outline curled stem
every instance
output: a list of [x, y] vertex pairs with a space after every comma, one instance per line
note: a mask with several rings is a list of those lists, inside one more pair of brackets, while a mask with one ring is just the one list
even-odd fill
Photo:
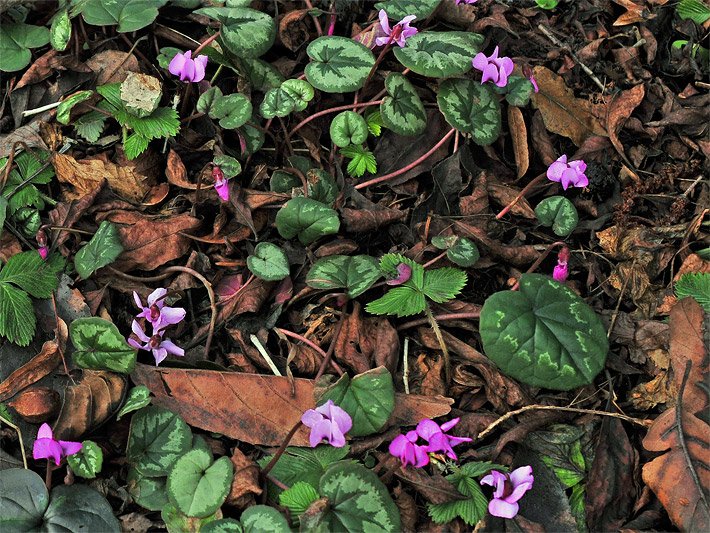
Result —
[[336, 112], [350, 110], [356, 108], [380, 105], [383, 100], [375, 100], [375, 101], [339, 106], [318, 112], [308, 117], [295, 126], [291, 131], [289, 136], [293, 136], [294, 133], [311, 121], [324, 115]]

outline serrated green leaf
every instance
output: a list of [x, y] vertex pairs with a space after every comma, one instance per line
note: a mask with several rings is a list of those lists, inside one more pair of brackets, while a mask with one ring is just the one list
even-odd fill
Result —
[[531, 82], [527, 78], [519, 76], [509, 76], [506, 88], [507, 91], [505, 97], [507, 102], [511, 105], [519, 107], [525, 106], [529, 103], [530, 97], [533, 92], [534, 88]]
[[576, 227], [579, 219], [577, 210], [572, 202], [564, 196], [553, 196], [544, 199], [536, 206], [535, 213], [539, 221], [543, 226], [552, 227], [553, 232], [560, 237], [567, 237]]
[[33, 338], [36, 326], [36, 322], [31, 300], [25, 292], [6, 283], [0, 283], [0, 337], [6, 337], [9, 341], [21, 346], [28, 346]]
[[38, 252], [33, 250], [16, 254], [9, 259], [0, 272], [0, 284], [12, 283], [36, 298], [49, 298], [58, 285], [58, 274], [64, 267], [63, 258], [53, 255], [46, 261], [42, 259]]
[[222, 22], [220, 41], [237, 57], [256, 58], [264, 54], [271, 48], [276, 36], [276, 26], [272, 17], [265, 13], [245, 7], [208, 7], [193, 11], [197, 14], [201, 14]]
[[135, 349], [128, 344], [123, 336], [115, 325], [107, 320], [96, 317], [87, 317], [74, 320], [69, 327], [70, 337], [75, 348], [73, 359], [77, 366], [96, 370], [107, 370], [127, 374], [133, 371], [136, 361], [137, 353]]
[[395, 47], [394, 52], [396, 58], [406, 67], [418, 74], [434, 78], [441, 78], [462, 75], [472, 69], [472, 58], [477, 54], [484, 39], [483, 36], [475, 33], [454, 31], [442, 32], [422, 31], [407, 39], [405, 48]]
[[155, 406], [149, 406], [135, 413], [132, 418], [126, 453], [127, 461], [133, 465], [142, 476], [149, 477], [160, 477], [167, 476], [174, 462], [192, 447], [192, 434], [190, 429], [184, 421], [177, 415], [163, 408]]
[[[13, 216], [17, 222], [18, 217], [17, 212], [24, 207], [32, 206], [38, 209], [44, 209], [45, 205], [44, 199], [35, 185], [50, 183], [55, 174], [54, 167], [48, 163], [49, 153], [42, 151], [21, 152], [15, 159], [16, 168], [11, 169], [7, 182], [1, 192], [2, 196], [8, 199], [9, 214]], [[0, 171], [4, 170], [4, 165], [0, 165], [3, 167]], [[7, 161], [6, 157], [3, 162]]]
[[314, 486], [304, 481], [299, 481], [288, 489], [282, 492], [279, 496], [279, 504], [287, 509], [291, 512], [291, 516], [297, 519], [310, 505], [313, 501], [317, 500], [320, 496], [318, 492]]
[[349, 163], [347, 169], [348, 173], [354, 177], [361, 177], [366, 172], [373, 174], [377, 172], [377, 163], [374, 155], [369, 149], [356, 145], [350, 145], [341, 149], [341, 154], [344, 156], [352, 159]]
[[174, 463], [168, 476], [167, 485], [168, 496], [181, 512], [190, 517], [205, 518], [215, 513], [225, 500], [230, 490], [234, 471], [233, 466], [228, 457], [222, 457], [213, 462], [211, 452], [201, 449], [193, 449], [182, 456]]
[[123, 33], [129, 33], [150, 25], [158, 17], [158, 9], [164, 6], [168, 0], [85, 0], [82, 11], [82, 16], [87, 24], [102, 26], [118, 25], [117, 31]]
[[53, 48], [58, 51], [63, 51], [67, 48], [71, 35], [72, 28], [71, 21], [69, 17], [67, 9], [62, 9], [53, 17], [50, 28], [50, 43]]
[[710, 7], [698, 0], [681, 0], [679, 4], [676, 6], [676, 10], [681, 19], [690, 19], [700, 25], [704, 24], [710, 17]]
[[559, 390], [568, 390], [591, 383], [604, 366], [608, 350], [606, 330], [600, 319], [582, 299], [565, 286], [544, 275], [534, 274], [522, 274], [519, 291], [500, 291], [489, 297], [482, 308], [479, 328], [486, 355], [498, 365], [503, 373], [529, 385]]
[[247, 257], [247, 265], [250, 271], [257, 277], [266, 281], [280, 281], [287, 277], [290, 273], [290, 266], [285, 252], [278, 246], [274, 244], [266, 242], [261, 242], [255, 248], [253, 254]]
[[405, 286], [402, 286], [391, 289], [382, 297], [367, 304], [366, 309], [370, 313], [378, 315], [395, 315], [399, 317], [403, 317], [418, 314], [424, 311], [426, 307], [426, 302], [424, 294], [413, 288]]
[[74, 474], [85, 479], [94, 479], [97, 474], [101, 472], [103, 461], [103, 453], [100, 447], [94, 442], [90, 440], [82, 441], [82, 448], [78, 453], [67, 456], [67, 461]]
[[447, 267], [425, 271], [422, 291], [426, 297], [437, 303], [443, 303], [455, 298], [458, 293], [462, 290], [467, 281], [467, 274], [459, 269]]
[[110, 105], [112, 114], [123, 107], [123, 104], [120, 97], [121, 83], [110, 83], [99, 86], [97, 86], [96, 91], [104, 98], [106, 103]]
[[335, 289], [342, 288], [347, 289], [349, 298], [355, 298], [371, 287], [381, 275], [376, 259], [367, 255], [351, 256], [335, 255], [320, 259], [314, 263], [306, 278], [306, 283], [311, 287], [319, 289]]
[[390, 20], [398, 21], [409, 15], [415, 15], [417, 22], [422, 21], [431, 15], [443, 0], [388, 0], [374, 4], [377, 10], [384, 9]]
[[24, 68], [30, 63], [32, 56], [30, 49], [46, 45], [49, 41], [50, 37], [50, 32], [46, 27], [40, 26], [35, 26], [19, 23], [3, 23], [0, 27], [0, 71], [7, 72], [12, 72], [20, 70]]
[[99, 138], [104, 128], [107, 117], [104, 115], [96, 111], [91, 111], [76, 119], [73, 123], [76, 133], [90, 143], [95, 143]]
[[381, 118], [384, 126], [400, 135], [412, 136], [421, 134], [426, 129], [427, 118], [424, 106], [415, 89], [406, 77], [399, 73], [393, 72], [388, 75], [385, 81], [385, 86], [389, 96], [385, 97], [380, 107]]
[[275, 222], [279, 233], [284, 239], [290, 239], [297, 236], [302, 244], [306, 246], [326, 235], [337, 234], [340, 227], [340, 222], [336, 211], [317, 201], [307, 198], [298, 197], [290, 200], [277, 213]]
[[87, 244], [80, 249], [75, 255], [74, 264], [77, 272], [83, 279], [87, 279], [97, 270], [114, 262], [124, 249], [117, 228], [113, 223], [103, 220], [97, 231]]
[[145, 385], [139, 385], [130, 389], [127, 395], [126, 401], [118, 413], [116, 419], [119, 420], [127, 414], [138, 410], [149, 405], [151, 401], [150, 395], [150, 391]]
[[525, 440], [525, 445], [538, 452], [542, 460], [555, 474], [565, 489], [570, 488], [582, 482], [586, 476], [586, 462], [582, 450], [581, 439], [584, 435], [584, 430], [574, 426], [562, 424], [556, 424], [543, 431], [537, 431], [529, 433]]
[[136, 158], [147, 149], [150, 141], [149, 139], [137, 133], [133, 133], [126, 138], [123, 146], [126, 156], [130, 161]]
[[375, 63], [374, 55], [367, 47], [351, 39], [337, 36], [324, 36], [318, 38], [310, 43], [307, 49], [307, 54], [311, 60], [304, 70], [308, 80], [314, 87], [324, 92], [337, 93], [354, 92], [362, 87]]
[[461, 132], [470, 133], [474, 141], [480, 145], [488, 145], [495, 141], [501, 133], [501, 111], [497, 95], [490, 87], [467, 79], [447, 79], [441, 84], [437, 98], [437, 102], [448, 123]]
[[242, 513], [241, 518], [244, 533], [291, 533], [291, 530], [284, 516], [275, 509], [265, 505], [253, 505], [248, 508]]
[[126, 123], [130, 127], [137, 133], [149, 140], [166, 137], [174, 136], [179, 132], [180, 126], [179, 116], [176, 110], [168, 107], [159, 107], [149, 115], [145, 117], [138, 117], [132, 114]]
[[675, 292], [676, 296], [679, 300], [688, 297], [692, 297], [702, 306], [706, 313], [710, 313], [710, 273], [686, 273], [679, 278], [675, 285]]
[[368, 129], [373, 136], [379, 137], [381, 134], [381, 128], [383, 125], [382, 116], [379, 110], [373, 110], [371, 109], [365, 113], [365, 119], [367, 123]]
[[6, 219], [8, 207], [8, 201], [2, 196], [0, 196], [0, 236], [2, 236], [3, 229], [4, 223]]
[[352, 144], [357, 145], [364, 143], [368, 135], [368, 130], [366, 122], [362, 116], [352, 111], [344, 111], [335, 116], [332, 121], [330, 127], [330, 136], [333, 143], [337, 146], [342, 148]]

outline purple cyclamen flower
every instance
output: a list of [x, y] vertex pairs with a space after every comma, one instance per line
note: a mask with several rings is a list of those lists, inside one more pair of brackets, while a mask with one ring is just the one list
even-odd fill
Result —
[[584, 173], [587, 167], [586, 163], [582, 160], [578, 160], [567, 162], [567, 156], [563, 155], [550, 165], [547, 171], [547, 176], [549, 180], [556, 182], [560, 182], [565, 190], [571, 185], [575, 187], [585, 188], [588, 184], [588, 179]]
[[39, 254], [43, 260], [46, 260], [49, 254], [49, 248], [46, 246], [41, 246], [37, 249]]
[[400, 459], [404, 467], [410, 464], [417, 468], [425, 467], [429, 462], [428, 447], [415, 444], [419, 438], [418, 432], [413, 430], [403, 434], [398, 435], [389, 445], [389, 453], [394, 456]]
[[132, 332], [144, 343], [142, 344], [132, 338], [128, 338], [128, 343], [136, 349], [151, 350], [156, 362], [156, 366], [166, 358], [169, 353], [178, 356], [184, 356], [184, 350], [176, 345], [169, 339], [163, 338], [161, 333], [159, 332], [150, 337], [144, 332], [137, 320], [134, 320], [132, 324]]
[[417, 434], [429, 443], [426, 447], [428, 452], [443, 452], [451, 459], [456, 460], [458, 459], [452, 447], [465, 442], [471, 442], [473, 439], [466, 437], [458, 437], [447, 435], [446, 432], [454, 427], [460, 420], [460, 418], [455, 418], [439, 426], [440, 425], [430, 419], [422, 419], [417, 426], [416, 430]]
[[33, 456], [35, 460], [52, 458], [58, 467], [62, 458], [71, 455], [78, 453], [82, 448], [82, 443], [78, 442], [55, 440], [51, 428], [46, 422], [40, 426], [33, 448]]
[[477, 0], [456, 0], [456, 4], [459, 5], [462, 1], [466, 4], [473, 4], [477, 2]]
[[496, 46], [491, 56], [487, 56], [482, 52], [478, 53], [472, 60], [473, 67], [479, 70], [483, 73], [481, 83], [482, 84], [490, 80], [494, 82], [499, 87], [505, 87], [508, 82], [508, 77], [512, 74], [514, 67], [513, 61], [508, 57], [498, 57], [499, 47]]
[[565, 246], [561, 250], [558, 255], [558, 264], [554, 267], [553, 272], [553, 279], [561, 283], [565, 282], [568, 276], [568, 268], [569, 252], [569, 248]]
[[417, 18], [414, 14], [406, 16], [392, 28], [390, 28], [387, 14], [383, 8], [379, 12], [380, 26], [385, 36], [375, 38], [377, 46], [384, 46], [391, 42], [395, 42], [401, 47], [405, 46], [406, 39], [414, 35], [419, 31], [415, 28], [408, 25]]
[[181, 81], [194, 82], [198, 82], [203, 80], [205, 76], [205, 70], [208, 59], [207, 55], [199, 55], [196, 59], [191, 59], [192, 51], [189, 50], [183, 53], [178, 53], [171, 61], [168, 68], [169, 72], [179, 77]]
[[309, 440], [311, 447], [315, 447], [325, 439], [331, 446], [339, 448], [345, 446], [345, 435], [352, 427], [352, 420], [349, 414], [345, 410], [334, 404], [333, 400], [328, 400], [326, 403], [314, 409], [309, 409], [302, 415], [301, 422], [311, 429]]
[[229, 201], [229, 183], [228, 178], [225, 178], [223, 171], [219, 167], [215, 165], [212, 169], [212, 176], [214, 180], [214, 187], [220, 198], [224, 202]]
[[405, 263], [401, 263], [396, 267], [397, 271], [397, 275], [395, 278], [386, 280], [386, 284], [392, 286], [401, 285], [408, 281], [411, 277], [412, 273], [412, 268]]
[[527, 491], [531, 489], [534, 481], [531, 466], [524, 466], [515, 470], [509, 475], [494, 470], [488, 475], [481, 479], [480, 483], [495, 487], [493, 498], [489, 503], [488, 508], [489, 513], [494, 516], [511, 519], [517, 515], [519, 508], [518, 502]]
[[141, 310], [137, 317], [143, 317], [151, 323], [156, 333], [170, 325], [177, 324], [185, 318], [187, 311], [183, 308], [176, 308], [165, 306], [164, 296], [169, 292], [164, 288], [158, 288], [149, 295], [147, 299], [147, 306], [143, 306], [142, 302], [138, 294], [134, 291], [133, 293], [135, 302]]

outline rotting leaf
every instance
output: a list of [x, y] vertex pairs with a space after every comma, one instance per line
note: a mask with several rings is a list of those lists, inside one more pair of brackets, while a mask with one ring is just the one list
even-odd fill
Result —
[[45, 341], [42, 347], [41, 351], [26, 363], [11, 373], [0, 385], [0, 401], [4, 401], [12, 397], [28, 386], [40, 380], [51, 372], [58, 366], [61, 361], [61, 357], [59, 346], [55, 340]]

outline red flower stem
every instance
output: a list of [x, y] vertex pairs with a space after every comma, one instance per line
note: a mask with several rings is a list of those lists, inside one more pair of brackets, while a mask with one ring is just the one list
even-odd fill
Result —
[[[315, 350], [318, 353], [325, 359], [328, 357], [326, 352], [319, 346], [310, 340], [297, 333], [281, 328], [274, 328], [279, 332], [286, 336], [294, 338], [304, 343]], [[336, 371], [339, 375], [343, 375], [343, 371], [336, 362], [331, 360], [330, 364]]]
[[293, 427], [286, 436], [284, 440], [277, 451], [269, 462], [262, 470], [262, 475], [267, 476], [268, 474], [283, 454], [289, 443], [295, 434], [302, 425], [302, 422], [299, 420]]
[[[317, 16], [315, 15], [311, 15], [315, 25], [317, 33], [319, 37], [323, 35], [323, 31]], [[305, 0], [306, 5], [309, 10], [313, 10], [314, 9], [312, 4], [310, 0]]]
[[393, 28], [386, 44], [379, 54], [366, 79], [363, 85], [356, 95], [354, 100], [357, 101], [358, 94], [362, 93], [364, 91], [374, 75], [378, 67], [384, 58], [387, 52], [392, 48], [392, 44], [395, 36], [395, 32]]
[[[379, 100], [388, 93], [386, 89], [383, 89], [372, 98], [373, 102], [375, 100]], [[401, 74], [405, 76], [410, 72], [410, 68], [406, 68]], [[362, 113], [364, 110], [364, 108], [357, 110], [358, 113]]]
[[217, 39], [221, 34], [221, 30], [220, 30], [208, 38], [194, 50], [193, 57], [198, 55], [203, 49]]
[[457, 130], [454, 141], [454, 146], [453, 150], [454, 154], [458, 151], [459, 147], [459, 141], [460, 135], [458, 131]]
[[[548, 246], [542, 254], [538, 258], [529, 268], [526, 273], [534, 272], [537, 268], [539, 266], [555, 247], [567, 245], [562, 241], [556, 241]], [[517, 281], [511, 290], [518, 290], [519, 286], [519, 281]]]
[[349, 110], [358, 107], [367, 107], [381, 104], [383, 100], [377, 100], [375, 101], [345, 105], [323, 110], [308, 117], [295, 126], [290, 133], [292, 137], [294, 133], [311, 121], [322, 116], [332, 113]]
[[546, 173], [542, 173], [529, 182], [511, 202], [506, 206], [496, 215], [496, 219], [502, 218], [510, 209], [516, 205], [518, 201], [522, 198], [529, 192], [532, 187], [536, 185], [546, 177]]
[[405, 173], [420, 164], [432, 155], [439, 148], [457, 131], [453, 127], [447, 134], [442, 137], [431, 149], [416, 160], [403, 168], [386, 175], [372, 179], [357, 185], [354, 188], [358, 190], [389, 180]]
[[[474, 319], [480, 318], [480, 310], [471, 312], [435, 315], [434, 318], [437, 321], [457, 320]], [[428, 324], [429, 320], [425, 318], [410, 321], [398, 326], [397, 330], [409, 329], [416, 326]]]
[[447, 252], [446, 250], [442, 252], [437, 256], [423, 265], [423, 268], [427, 268], [434, 264], [441, 259], [446, 256]]

